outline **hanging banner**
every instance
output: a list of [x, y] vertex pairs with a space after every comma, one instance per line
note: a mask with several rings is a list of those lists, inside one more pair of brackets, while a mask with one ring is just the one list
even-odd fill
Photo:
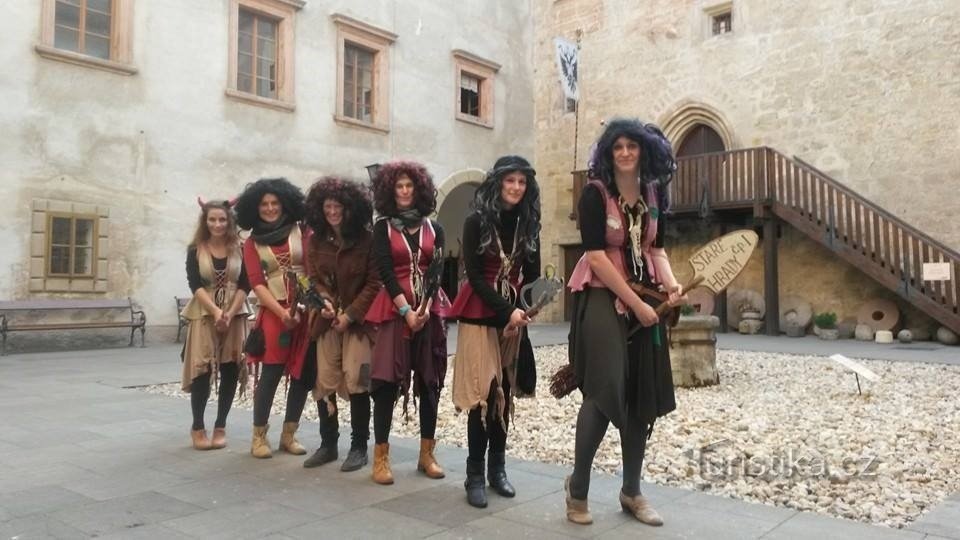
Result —
[[578, 73], [578, 49], [576, 44], [562, 38], [555, 38], [555, 42], [556, 56], [560, 82], [565, 94], [566, 98], [579, 101]]

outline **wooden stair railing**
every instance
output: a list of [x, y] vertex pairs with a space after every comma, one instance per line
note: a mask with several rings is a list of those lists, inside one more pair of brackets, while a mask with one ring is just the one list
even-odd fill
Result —
[[[830, 177], [798, 159], [792, 159], [772, 149], [768, 149], [767, 185], [772, 197], [772, 210], [774, 214], [828, 248], [944, 325], [960, 333], [960, 291], [956, 279], [960, 274], [960, 254], [913, 227]], [[949, 281], [924, 281], [922, 275], [923, 264], [930, 262], [950, 264], [953, 279]]]
[[[790, 158], [771, 148], [759, 147], [680, 158], [671, 189], [674, 212], [678, 214], [699, 213], [703, 215], [714, 210], [753, 210], [754, 215], [763, 215], [766, 209], [840, 256], [945, 326], [960, 334], [960, 254], [906, 223], [798, 158]], [[922, 275], [923, 262], [944, 262], [951, 267], [951, 281], [923, 281]], [[586, 177], [586, 171], [574, 171], [574, 219], [579, 195]]]

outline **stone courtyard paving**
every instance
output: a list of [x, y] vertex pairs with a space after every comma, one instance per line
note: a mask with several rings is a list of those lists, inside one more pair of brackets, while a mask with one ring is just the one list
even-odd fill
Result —
[[[865, 360], [861, 361], [882, 378], [873, 384], [862, 379], [863, 395], [858, 395], [855, 376], [825, 357], [723, 350], [718, 353], [721, 385], [702, 389], [677, 389], [678, 410], [657, 422], [648, 450], [644, 481], [665, 485], [692, 488], [713, 494], [898, 528], [904, 527], [960, 489], [960, 403], [955, 394], [960, 385], [960, 366]], [[508, 454], [516, 459], [572, 465], [575, 420], [580, 401], [579, 391], [559, 401], [548, 394], [548, 377], [566, 361], [566, 345], [537, 347], [538, 397], [515, 400], [515, 415], [508, 442]], [[439, 444], [465, 446], [465, 416], [456, 413], [449, 396], [452, 369], [441, 399], [437, 436]], [[611, 428], [599, 451], [595, 468], [615, 474], [619, 468], [620, 453], [618, 433]], [[407, 423], [398, 404], [393, 433], [414, 438], [418, 437], [417, 417], [411, 401]], [[175, 384], [146, 386], [147, 391], [185, 397]], [[307, 406], [301, 430], [315, 430], [316, 408]], [[349, 431], [349, 411], [341, 399], [341, 431]], [[281, 412], [285, 396], [279, 391], [273, 414]], [[237, 407], [250, 409], [250, 391]], [[462, 468], [462, 463], [443, 463], [449, 470]]]

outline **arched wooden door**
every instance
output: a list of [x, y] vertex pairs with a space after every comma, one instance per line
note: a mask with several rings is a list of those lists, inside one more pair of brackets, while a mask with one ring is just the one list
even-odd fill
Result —
[[723, 140], [715, 130], [703, 124], [697, 124], [683, 139], [676, 152], [677, 158], [715, 152], [722, 152], [726, 150]]

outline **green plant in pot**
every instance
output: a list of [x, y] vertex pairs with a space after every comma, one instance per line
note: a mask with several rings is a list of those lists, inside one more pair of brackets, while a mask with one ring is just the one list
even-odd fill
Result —
[[826, 340], [836, 340], [839, 336], [839, 332], [836, 325], [837, 321], [837, 315], [833, 312], [823, 312], [818, 314], [814, 318], [814, 323], [819, 330], [819, 338]]
[[690, 304], [684, 304], [680, 306], [680, 316], [691, 316], [696, 314], [697, 312], [696, 308]]

